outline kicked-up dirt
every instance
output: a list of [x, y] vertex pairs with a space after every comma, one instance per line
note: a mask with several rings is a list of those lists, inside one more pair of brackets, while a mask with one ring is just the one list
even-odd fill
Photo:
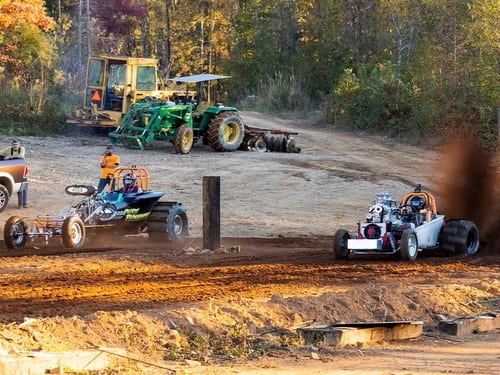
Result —
[[[454, 373], [495, 374], [500, 363], [499, 331], [477, 332], [466, 337], [451, 338], [436, 331], [438, 319], [475, 314], [500, 309], [500, 247], [495, 235], [500, 217], [498, 156], [488, 155], [464, 145], [457, 155], [455, 146], [430, 150], [400, 145], [383, 138], [348, 134], [315, 127], [300, 121], [286, 121], [246, 112], [241, 115], [249, 125], [298, 131], [297, 144], [302, 150], [301, 154], [241, 152], [215, 153], [207, 146], [195, 145], [189, 155], [176, 155], [171, 144], [156, 143], [146, 151], [117, 148], [123, 164], [145, 166], [152, 175], [151, 188], [165, 192], [165, 199], [183, 203], [190, 220], [190, 236], [184, 247], [167, 247], [149, 242], [142, 234], [71, 253], [56, 245], [46, 248], [36, 243], [14, 252], [1, 245], [0, 280], [3, 287], [0, 302], [0, 350], [15, 352], [30, 350], [57, 351], [103, 347], [124, 348], [128, 359], [118, 358], [115, 368], [102, 370], [101, 374], [421, 374]], [[398, 200], [418, 183], [436, 194], [438, 205], [460, 217], [470, 217], [478, 224], [483, 238], [481, 251], [474, 257], [446, 256], [434, 250], [420, 254], [415, 262], [404, 262], [395, 258], [369, 257], [337, 261], [332, 254], [332, 235], [339, 227], [353, 230], [378, 192], [389, 192]], [[108, 142], [105, 136], [80, 135], [71, 137], [48, 138], [22, 137], [30, 167], [30, 208], [18, 210], [14, 201], [2, 214], [5, 222], [10, 215], [24, 215], [28, 220], [39, 214], [55, 214], [72, 200], [64, 194], [64, 186], [75, 183], [97, 183], [99, 175], [97, 160]], [[300, 341], [296, 328], [313, 323], [388, 321], [397, 320], [424, 320], [424, 337], [408, 342], [384, 342], [352, 348], [315, 347]], [[221, 175], [221, 249], [202, 249], [202, 176]]]

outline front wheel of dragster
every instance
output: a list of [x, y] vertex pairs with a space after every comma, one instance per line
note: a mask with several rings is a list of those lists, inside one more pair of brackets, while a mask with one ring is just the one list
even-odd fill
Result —
[[176, 153], [181, 154], [188, 154], [192, 148], [193, 142], [193, 130], [188, 124], [182, 124], [178, 129], [174, 141], [174, 146]]
[[216, 151], [234, 151], [239, 148], [243, 140], [245, 133], [245, 127], [243, 121], [236, 112], [228, 111], [229, 112], [224, 112], [214, 117], [208, 126], [207, 135], [208, 133], [208, 144]]
[[147, 230], [150, 239], [156, 242], [182, 243], [188, 235], [188, 219], [187, 214], [182, 206], [178, 204], [172, 205], [166, 202], [158, 202], [153, 208], [148, 219]]
[[350, 236], [347, 230], [343, 229], [338, 229], [335, 234], [333, 241], [333, 251], [336, 259], [340, 260], [343, 259], [347, 259], [349, 255], [349, 250], [347, 246]]
[[400, 242], [400, 253], [403, 260], [413, 261], [416, 259], [418, 251], [418, 242], [416, 234], [413, 230], [408, 229], [403, 231]]
[[27, 241], [27, 227], [24, 221], [21, 217], [15, 216], [11, 216], [5, 224], [4, 229], [4, 240], [7, 248], [11, 249], [15, 249], [24, 247]]
[[82, 247], [84, 243], [85, 239], [85, 228], [83, 222], [79, 217], [75, 216], [68, 216], [64, 221], [62, 227], [62, 243], [65, 248], [74, 249], [78, 249]]

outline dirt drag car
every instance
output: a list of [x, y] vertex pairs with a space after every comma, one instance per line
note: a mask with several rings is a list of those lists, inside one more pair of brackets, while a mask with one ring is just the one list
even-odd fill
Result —
[[[158, 201], [165, 193], [149, 190], [150, 175], [146, 169], [133, 166], [116, 168], [114, 176], [116, 190], [97, 193], [97, 187], [90, 185], [70, 185], [65, 188], [65, 192], [79, 200], [71, 203], [56, 215], [39, 215], [31, 224], [27, 223], [26, 219], [19, 216], [11, 216], [4, 225], [4, 240], [7, 247], [11, 249], [22, 248], [29, 242], [37, 241], [46, 246], [53, 240], [59, 239], [64, 247], [70, 249], [78, 249], [82, 247], [87, 239], [90, 244], [105, 240], [109, 243], [122, 238], [126, 235], [147, 233], [150, 239], [156, 242], [162, 242], [174, 244], [182, 243], [188, 233], [188, 217], [182, 205], [176, 202]], [[121, 183], [125, 176], [132, 176], [139, 191], [130, 193], [120, 192]]]
[[377, 195], [373, 205], [369, 207], [365, 221], [358, 223], [357, 233], [352, 237], [346, 229], [338, 229], [334, 235], [333, 249], [336, 259], [347, 259], [350, 254], [378, 255], [383, 254], [399, 254], [403, 260], [414, 261], [419, 251], [426, 249], [440, 249], [451, 254], [457, 254], [474, 255], [479, 249], [480, 242], [478, 229], [474, 223], [468, 220], [458, 219], [445, 219], [444, 215], [438, 213], [434, 196], [428, 192], [422, 191], [420, 183], [413, 191], [405, 195], [399, 205], [389, 193], [382, 193]]

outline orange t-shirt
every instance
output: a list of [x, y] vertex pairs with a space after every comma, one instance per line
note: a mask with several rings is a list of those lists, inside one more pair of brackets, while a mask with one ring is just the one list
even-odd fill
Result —
[[105, 155], [101, 156], [100, 161], [100, 165], [104, 165], [105, 166], [101, 168], [101, 178], [107, 178], [109, 174], [114, 174], [114, 172], [116, 168], [120, 163], [120, 159], [118, 155], [114, 154], [113, 154], [109, 156]]

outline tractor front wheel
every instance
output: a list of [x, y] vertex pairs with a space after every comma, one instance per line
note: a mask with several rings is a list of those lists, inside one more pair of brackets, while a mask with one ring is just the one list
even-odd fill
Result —
[[24, 247], [26, 243], [27, 239], [27, 227], [24, 221], [21, 217], [15, 216], [11, 216], [5, 224], [4, 229], [4, 239], [6, 246], [10, 249], [15, 249]]
[[186, 124], [182, 124], [178, 129], [174, 141], [174, 146], [176, 153], [181, 154], [188, 154], [192, 148], [193, 142], [193, 131], [191, 127]]
[[84, 225], [82, 221], [79, 217], [75, 216], [68, 216], [64, 221], [62, 227], [62, 242], [64, 247], [70, 249], [78, 249], [82, 247], [84, 243], [85, 239], [85, 229]]
[[242, 142], [245, 134], [245, 129], [243, 121], [236, 112], [228, 111], [215, 116], [210, 123], [207, 130], [208, 136], [208, 143], [214, 150], [219, 152], [224, 151], [234, 151], [238, 149]]

